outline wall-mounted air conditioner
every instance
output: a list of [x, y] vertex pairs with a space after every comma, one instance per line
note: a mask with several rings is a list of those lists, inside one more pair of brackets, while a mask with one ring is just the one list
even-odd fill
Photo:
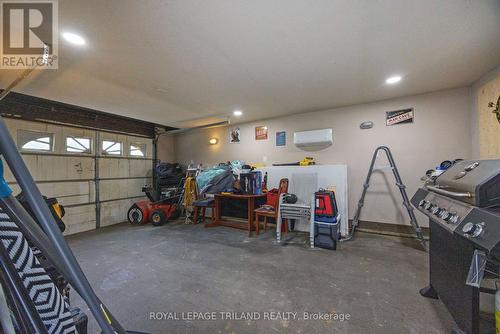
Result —
[[298, 147], [325, 147], [329, 146], [333, 144], [333, 131], [330, 127], [330, 129], [324, 129], [305, 131], [298, 132], [294, 132], [294, 144]]

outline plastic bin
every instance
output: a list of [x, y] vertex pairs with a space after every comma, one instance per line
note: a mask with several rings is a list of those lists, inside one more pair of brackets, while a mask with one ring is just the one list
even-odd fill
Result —
[[314, 246], [316, 247], [328, 249], [332, 250], [336, 250], [338, 240], [340, 235], [339, 228], [340, 227], [338, 223], [330, 223], [314, 222]]

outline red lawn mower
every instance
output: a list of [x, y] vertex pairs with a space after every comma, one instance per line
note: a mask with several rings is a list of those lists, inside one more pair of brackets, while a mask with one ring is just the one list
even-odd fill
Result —
[[148, 198], [148, 200], [144, 200], [134, 203], [128, 211], [127, 217], [129, 222], [132, 224], [143, 225], [150, 222], [155, 226], [160, 226], [165, 224], [168, 222], [179, 218], [182, 211], [182, 203], [184, 190], [183, 186], [184, 180], [183, 178], [178, 186], [179, 187], [163, 189], [160, 194], [151, 187], [145, 187], [142, 189]]

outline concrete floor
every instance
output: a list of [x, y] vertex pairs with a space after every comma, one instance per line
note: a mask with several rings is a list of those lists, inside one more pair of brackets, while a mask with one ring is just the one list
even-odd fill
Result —
[[[302, 245], [281, 246], [274, 244], [271, 231], [258, 237], [248, 238], [245, 232], [225, 227], [205, 229], [200, 225], [187, 225], [175, 223], [162, 227], [121, 225], [70, 237], [69, 242], [97, 293], [127, 329], [155, 333], [398, 333], [448, 333], [453, 320], [440, 302], [421, 297], [417, 291], [427, 283], [428, 269], [427, 254], [421, 251], [413, 240], [359, 233], [355, 241], [341, 245], [337, 252], [318, 249], [312, 250]], [[349, 320], [304, 320], [304, 312], [317, 313], [332, 313], [340, 317], [349, 315]], [[261, 320], [227, 319], [217, 312], [239, 312], [235, 316], [242, 317], [240, 312], [250, 312]], [[196, 314], [186, 312], [216, 312], [214, 320], [192, 320], [188, 318]], [[163, 317], [178, 317], [180, 320], [150, 320], [150, 312], [163, 312]], [[88, 333], [98, 333], [95, 323], [91, 320]], [[73, 291], [73, 305], [84, 305]], [[291, 312], [288, 319], [272, 312]]]

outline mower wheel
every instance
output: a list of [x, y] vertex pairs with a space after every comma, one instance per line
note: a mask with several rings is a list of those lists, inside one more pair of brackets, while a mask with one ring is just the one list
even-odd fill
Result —
[[129, 223], [134, 224], [144, 224], [145, 217], [143, 211], [135, 204], [134, 203], [128, 211], [127, 216]]
[[163, 211], [161, 210], [155, 210], [151, 212], [149, 219], [154, 226], [161, 226], [165, 224], [167, 220], [165, 215]]

